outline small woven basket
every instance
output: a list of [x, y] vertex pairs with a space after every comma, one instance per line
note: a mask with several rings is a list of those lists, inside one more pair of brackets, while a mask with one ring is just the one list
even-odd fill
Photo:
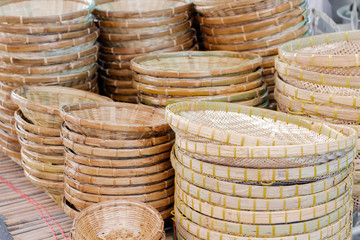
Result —
[[157, 210], [146, 204], [138, 202], [124, 201], [118, 200], [120, 201], [111, 201], [95, 204], [85, 209], [80, 213], [76, 217], [73, 224], [73, 228], [71, 232], [71, 236], [73, 240], [112, 239], [131, 239], [158, 240], [163, 238], [164, 230], [164, 223], [161, 216]]

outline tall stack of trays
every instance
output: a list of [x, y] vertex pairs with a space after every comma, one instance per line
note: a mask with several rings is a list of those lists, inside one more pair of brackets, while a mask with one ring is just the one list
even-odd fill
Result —
[[357, 132], [353, 129], [344, 127], [339, 131], [326, 125], [279, 112], [227, 103], [195, 102], [183, 102], [166, 106], [166, 119], [170, 126], [176, 132], [176, 142], [171, 154], [171, 161], [175, 171], [175, 220], [177, 233], [180, 239], [205, 239], [209, 240], [232, 239], [236, 240], [275, 239], [291, 240], [308, 239], [314, 240], [327, 239], [351, 239], [352, 219], [352, 182], [353, 160], [356, 153]]
[[53, 85], [70, 87], [95, 92], [97, 91], [97, 70], [98, 46], [96, 42], [99, 33], [90, 14], [94, 7], [94, 2], [90, 0], [21, 0], [17, 1], [1, 1], [0, 6], [0, 139], [0, 149], [16, 162], [20, 160], [20, 146], [16, 136], [14, 113], [18, 106], [11, 101], [11, 91], [20, 86], [29, 85]]
[[65, 160], [64, 155], [64, 149], [60, 133], [60, 129], [62, 121], [59, 115], [59, 109], [62, 105], [74, 103], [94, 101], [112, 101], [111, 99], [97, 94], [86, 91], [64, 87], [41, 86], [31, 86], [15, 89], [12, 93], [12, 100], [20, 109], [15, 112], [15, 128], [21, 147], [21, 157], [18, 163], [24, 168], [25, 177], [33, 183], [41, 188], [59, 204], [61, 204], [64, 190], [64, 176], [63, 178]]
[[142, 105], [126, 103], [82, 103], [73, 105], [64, 106], [61, 110], [61, 116], [64, 121], [61, 131], [65, 152], [66, 163], [64, 175], [65, 183], [65, 195], [63, 206], [66, 213], [73, 217], [79, 212], [92, 204], [109, 200], [131, 200], [145, 202], [156, 208], [161, 214], [164, 219], [168, 219], [173, 209], [174, 197], [174, 170], [171, 166], [170, 159], [170, 151], [174, 143], [174, 135], [164, 118], [164, 110]]
[[[360, 74], [359, 59], [358, 52], [360, 40], [359, 36], [360, 31], [353, 31], [351, 32], [343, 32], [300, 39], [299, 41], [292, 41], [279, 48], [279, 57], [276, 62], [276, 66], [278, 73], [276, 77], [276, 98], [280, 110], [286, 112], [296, 115], [310, 117], [314, 119], [336, 124], [343, 125], [359, 130], [360, 114], [360, 102], [359, 98], [360, 94], [359, 86]], [[358, 153], [355, 162], [355, 170], [354, 205], [355, 209], [359, 210], [360, 188], [360, 154]]]
[[268, 96], [267, 85], [262, 80], [262, 58], [258, 55], [249, 53], [245, 54], [233, 52], [205, 52], [193, 51], [191, 52], [161, 53], [160, 54], [138, 57], [131, 61], [131, 69], [136, 72], [133, 83], [133, 87], [138, 91], [139, 102], [148, 105], [159, 107], [164, 107], [168, 104], [188, 100], [198, 100], [224, 102], [232, 102], [251, 106], [266, 107], [268, 103]]
[[94, 14], [98, 21], [98, 25], [101, 31], [99, 39], [101, 46], [101, 53], [99, 61], [100, 67], [100, 76], [104, 93], [115, 101], [132, 102], [137, 102], [137, 91], [132, 88], [133, 73], [130, 69], [130, 60], [136, 57], [151, 53], [170, 52], [198, 49], [195, 32], [192, 28], [193, 18], [193, 13], [192, 4], [184, 0], [134, 0], [130, 1], [126, 0], [101, 0], [97, 2]]
[[196, 18], [200, 25], [200, 29], [202, 33], [202, 37], [204, 48], [208, 50], [220, 50], [246, 52], [253, 52], [259, 54], [264, 58], [263, 67], [263, 73], [265, 82], [269, 85], [269, 98], [272, 102], [269, 107], [273, 108], [277, 106], [274, 103], [274, 59], [278, 52], [278, 47], [285, 42], [297, 38], [308, 35], [310, 31], [307, 17], [308, 15], [307, 0], [250, 0], [194, 0], [195, 8], [199, 14]]

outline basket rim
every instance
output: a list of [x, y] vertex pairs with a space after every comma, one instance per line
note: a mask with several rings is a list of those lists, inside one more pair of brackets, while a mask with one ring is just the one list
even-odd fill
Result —
[[95, 93], [90, 92], [76, 89], [72, 88], [56, 86], [29, 86], [25, 87], [21, 87], [16, 89], [12, 91], [12, 101], [16, 104], [21, 108], [25, 108], [30, 110], [44, 112], [50, 114], [54, 114], [59, 115], [60, 110], [59, 110], [61, 106], [57, 106], [45, 105], [33, 100], [30, 100], [23, 96], [26, 92], [51, 93], [57, 93], [61, 92], [61, 93], [69, 95], [85, 97], [89, 99], [88, 101], [102, 101], [113, 102], [111, 99], [104, 96], [101, 96]]
[[[330, 127], [325, 124], [313, 122], [305, 119], [300, 119], [295, 116], [279, 112], [234, 104], [230, 103], [218, 103], [193, 101], [195, 102], [184, 102], [172, 104], [166, 107], [166, 113], [165, 117], [171, 128], [196, 136], [212, 140], [217, 142], [237, 145], [247, 150], [242, 152], [244, 156], [263, 157], [280, 157], [303, 156], [318, 154], [345, 149], [355, 145], [357, 140], [357, 135], [356, 131], [352, 129], [344, 128], [348, 132], [348, 136], [344, 136], [338, 131]], [[335, 141], [327, 141], [313, 144], [291, 145], [288, 142], [284, 143], [275, 139], [268, 139], [253, 137], [247, 134], [239, 134], [224, 130], [214, 128], [191, 122], [185, 118], [178, 115], [180, 111], [195, 110], [205, 110], [222, 111], [240, 113], [252, 116], [266, 117], [277, 121], [281, 121], [287, 124], [291, 123], [301, 127], [305, 127], [311, 129], [316, 132], [328, 135], [330, 139], [335, 139]], [[336, 140], [337, 136], [342, 136]]]
[[[70, 0], [70, 1], [83, 3], [87, 5], [85, 9], [63, 14], [57, 15], [36, 17], [18, 16], [8, 16], [4, 15], [0, 16], [0, 22], [15, 23], [25, 24], [34, 23], [45, 23], [43, 22], [52, 23], [61, 22], [66, 20], [70, 20], [83, 16], [90, 15], [90, 14], [93, 10], [95, 6], [95, 2], [92, 0]], [[3, 3], [5, 5], [10, 4], [6, 2], [14, 3], [10, 0]], [[30, 0], [18, 0], [15, 2], [23, 2], [28, 1]]]
[[60, 137], [49, 136], [39, 135], [26, 130], [27, 129], [24, 129], [16, 123], [15, 124], [15, 128], [18, 136], [19, 136], [29, 141], [32, 141], [39, 144], [50, 145], [62, 145], [62, 141]]
[[71, 105], [66, 105], [60, 108], [60, 116], [65, 122], [69, 122], [80, 125], [99, 129], [103, 130], [116, 131], [123, 131], [127, 132], [131, 131], [140, 132], [153, 132], [168, 131], [171, 129], [166, 122], [154, 124], [138, 125], [134, 125], [111, 123], [107, 122], [84, 119], [79, 117], [72, 116], [69, 112], [79, 109], [86, 109], [106, 107], [127, 108], [137, 108], [158, 114], [165, 114], [164, 109], [157, 109], [152, 107], [133, 104], [128, 103], [112, 102], [97, 102], [93, 103], [83, 103]]
[[[248, 68], [254, 69], [260, 66], [262, 61], [261, 57], [259, 55], [250, 53], [241, 53], [225, 51], [213, 51], [209, 52], [193, 51], [187, 51], [185, 52], [162, 53], [151, 55], [147, 55], [135, 58], [131, 60], [131, 69], [138, 73], [146, 75], [161, 77], [187, 78], [198, 77], [205, 77], [209, 76], [224, 75], [239, 72], [250, 69]], [[248, 59], [246, 63], [239, 65], [234, 65], [229, 67], [223, 68], [208, 69], [201, 71], [184, 71], [178, 70], [178, 71], [166, 69], [151, 69], [151, 67], [146, 66], [142, 65], [142, 62], [162, 58], [180, 58], [187, 57], [191, 59], [195, 57], [214, 57], [212, 56], [219, 57], [241, 58]]]
[[183, 3], [182, 5], [166, 9], [147, 11], [143, 11], [139, 10], [135, 11], [123, 11], [115, 10], [111, 11], [107, 10], [102, 10], [100, 7], [110, 2], [118, 1], [122, 1], [120, 0], [111, 0], [104, 3], [98, 4], [94, 9], [94, 10], [93, 14], [98, 15], [100, 15], [106, 17], [127, 18], [142, 17], [140, 18], [153, 17], [171, 15], [173, 15], [190, 10], [192, 6], [191, 2], [175, 0], [170, 0], [173, 2]]
[[338, 55], [324, 54], [326, 55], [318, 54], [294, 53], [293, 50], [300, 49], [304, 47], [312, 47], [319, 44], [330, 44], [335, 42], [344, 41], [348, 42], [352, 40], [358, 40], [359, 36], [360, 30], [355, 30], [353, 31], [349, 31], [324, 34], [312, 37], [308, 37], [300, 39], [293, 40], [286, 43], [282, 45], [279, 49], [279, 57], [288, 62], [293, 62], [297, 64], [310, 66], [329, 67], [359, 67], [359, 58], [358, 54], [344, 54]]

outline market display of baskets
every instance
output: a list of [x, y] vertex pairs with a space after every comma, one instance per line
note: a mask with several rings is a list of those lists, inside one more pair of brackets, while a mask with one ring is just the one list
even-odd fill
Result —
[[[280, 110], [289, 113], [335, 124], [345, 125], [354, 129], [359, 130], [360, 102], [358, 98], [360, 94], [358, 83], [359, 77], [359, 67], [357, 45], [360, 40], [359, 35], [359, 31], [353, 31], [349, 32], [341, 32], [305, 38], [295, 41], [291, 41], [279, 48], [279, 56], [276, 60], [276, 68], [278, 72], [276, 76], [276, 99]], [[355, 173], [354, 180], [356, 186], [360, 183], [359, 162], [359, 152], [355, 159]], [[354, 209], [359, 210], [358, 199], [360, 195], [360, 189], [354, 187]]]
[[357, 133], [354, 129], [346, 127], [334, 127], [283, 113], [229, 103], [219, 103], [196, 101], [169, 104], [166, 109], [166, 120], [176, 134], [176, 142], [171, 154], [171, 161], [175, 171], [175, 219], [177, 235], [182, 239], [242, 239], [348, 239], [351, 234], [352, 224], [352, 216], [353, 162], [356, 155]]
[[162, 217], [156, 209], [147, 204], [140, 202], [121, 200], [110, 201], [94, 204], [84, 210], [75, 217], [71, 234], [71, 239], [76, 240], [114, 239], [126, 239], [133, 240], [137, 239], [152, 240], [165, 240], [164, 223]]
[[130, 68], [130, 61], [135, 57], [152, 53], [181, 51], [188, 50], [197, 50], [196, 37], [196, 32], [192, 29], [193, 19], [193, 13], [192, 4], [184, 0], [158, 0], [154, 1], [140, 0], [131, 1], [123, 0], [111, 1], [113, 0], [99, 0], [93, 13], [98, 20], [98, 25], [101, 31], [99, 41], [101, 45], [99, 62], [100, 66], [100, 78], [104, 93], [116, 101], [129, 102], [134, 103], [138, 102], [136, 95], [137, 91], [131, 87], [134, 75]]
[[133, 86], [138, 92], [139, 101], [144, 104], [159, 107], [163, 107], [171, 103], [189, 100], [200, 100], [224, 102], [234, 102], [251, 106], [266, 106], [268, 93], [266, 83], [262, 82], [261, 56], [254, 54], [244, 54], [233, 52], [207, 52], [192, 51], [188, 52], [184, 52], [153, 54], [148, 56], [136, 57], [131, 62], [131, 68], [136, 74], [134, 78]]
[[61, 130], [61, 135], [65, 149], [66, 164], [64, 173], [65, 183], [65, 194], [64, 207], [71, 217], [87, 207], [103, 201], [114, 200], [131, 200], [145, 202], [157, 209], [165, 220], [171, 216], [174, 199], [174, 171], [169, 160], [170, 152], [174, 142], [174, 134], [164, 119], [164, 110], [142, 105], [127, 103], [98, 103], [84, 103], [62, 106], [60, 115], [64, 121]]
[[54, 199], [57, 203], [61, 205], [64, 193], [64, 171], [65, 165], [63, 141], [60, 136], [60, 129], [62, 121], [59, 115], [59, 108], [63, 105], [81, 102], [106, 101], [112, 101], [111, 99], [86, 91], [66, 87], [38, 86], [31, 86], [27, 87], [21, 87], [12, 91], [12, 102], [17, 105], [20, 109], [15, 112], [14, 119], [15, 130], [22, 148], [15, 149], [13, 145], [6, 145], [10, 150], [21, 152], [20, 159], [20, 164], [24, 169], [25, 175], [31, 182], [40, 187]]
[[[99, 34], [91, 14], [95, 4], [92, 0], [66, 0], [37, 0], [31, 1], [25, 0], [17, 1], [3, 1], [0, 5], [0, 62], [0, 135], [2, 139], [0, 143], [0, 149], [20, 165], [20, 145], [16, 136], [18, 129], [14, 127], [15, 120], [14, 116], [17, 106], [11, 100], [11, 91], [21, 86], [30, 85], [46, 85], [70, 87], [94, 92], [98, 91], [97, 82], [98, 78], [96, 72], [98, 67], [97, 62], [99, 45], [95, 42]], [[41, 8], [45, 3], [46, 11]]]
[[269, 97], [270, 103], [269, 108], [273, 109], [277, 107], [274, 100], [274, 60], [278, 53], [278, 48], [284, 42], [310, 34], [308, 19], [309, 11], [307, 7], [307, 2], [303, 0], [292, 0], [288, 1], [282, 0], [231, 1], [194, 0], [195, 10], [199, 15], [195, 18], [200, 24], [200, 30], [202, 34], [203, 45], [206, 50], [239, 51], [237, 52], [252, 52], [261, 55], [264, 60], [262, 65], [264, 80], [269, 87]]

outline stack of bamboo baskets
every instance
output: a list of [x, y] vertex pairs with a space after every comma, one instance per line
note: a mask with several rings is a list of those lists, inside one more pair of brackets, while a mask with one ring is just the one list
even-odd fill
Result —
[[196, 17], [200, 24], [200, 29], [203, 34], [203, 44], [206, 50], [220, 50], [246, 52], [253, 52], [259, 54], [264, 58], [263, 67], [264, 80], [269, 86], [269, 99], [272, 100], [272, 107], [277, 106], [273, 103], [274, 96], [273, 92], [274, 86], [274, 59], [278, 52], [279, 44], [309, 34], [309, 26], [307, 18], [308, 13], [306, 0], [258, 0], [252, 1], [244, 0], [194, 0], [195, 8], [200, 15]]
[[169, 218], [173, 209], [174, 177], [174, 171], [169, 160], [171, 148], [174, 142], [174, 134], [164, 120], [164, 110], [142, 105], [127, 103], [85, 103], [65, 106], [61, 110], [61, 116], [64, 121], [61, 132], [65, 149], [66, 162], [65, 173], [65, 196], [63, 204], [63, 208], [70, 216], [75, 217], [78, 212], [95, 203], [111, 200], [130, 200], [146, 202], [159, 210], [164, 219]]
[[240, 103], [244, 105], [264, 107], [267, 105], [267, 85], [262, 80], [262, 68], [261, 70], [262, 59], [259, 55], [253, 54], [244, 54], [233, 52], [202, 52], [193, 51], [189, 52], [184, 52], [153, 54], [148, 56], [137, 57], [131, 61], [131, 69], [137, 73], [134, 79], [133, 86], [137, 89], [139, 101], [144, 104], [160, 107], [165, 107], [167, 104], [187, 100], [200, 100], [224, 102], [233, 102]]
[[130, 60], [135, 57], [154, 52], [170, 52], [197, 49], [195, 32], [192, 28], [193, 16], [192, 4], [184, 0], [135, 0], [131, 1], [125, 0], [99, 0], [95, 9], [94, 14], [98, 20], [98, 25], [101, 31], [99, 41], [101, 44], [101, 55], [99, 60], [100, 68], [100, 75], [102, 82], [104, 93], [116, 101], [133, 102], [137, 102], [136, 91], [132, 86], [133, 73], [130, 69]]
[[258, 239], [351, 239], [352, 217], [352, 177], [353, 161], [356, 150], [357, 133], [354, 129], [344, 127], [340, 131], [318, 122], [313, 122], [279, 112], [227, 103], [195, 102], [183, 102], [167, 106], [166, 119], [176, 134], [176, 142], [172, 152], [171, 160], [176, 173], [175, 186], [175, 219], [178, 236], [184, 239], [206, 239], [210, 240], [231, 239], [239, 240]]
[[20, 108], [15, 114], [15, 128], [21, 147], [21, 160], [19, 163], [24, 169], [25, 175], [31, 182], [40, 187], [54, 199], [58, 204], [62, 203], [64, 179], [63, 175], [64, 169], [64, 149], [60, 135], [60, 128], [62, 121], [59, 115], [59, 108], [63, 105], [73, 103], [93, 101], [111, 101], [111, 99], [89, 92], [65, 87], [34, 86], [30, 87], [23, 87], [16, 89], [12, 92], [12, 101]]
[[[353, 31], [351, 32], [343, 32], [306, 38], [283, 45], [279, 50], [279, 57], [276, 62], [276, 66], [278, 73], [276, 80], [276, 97], [278, 104], [280, 110], [289, 113], [318, 119], [331, 123], [347, 125], [359, 131], [360, 111], [359, 89], [360, 71], [358, 49], [360, 31]], [[355, 171], [354, 204], [355, 209], [359, 209], [360, 187], [360, 155], [359, 153], [355, 160]]]
[[97, 68], [98, 46], [96, 42], [98, 31], [90, 14], [95, 4], [92, 0], [31, 0], [19, 0], [17, 1], [1, 1], [0, 6], [0, 106], [0, 149], [13, 159], [17, 161], [20, 157], [20, 146], [17, 140], [14, 125], [14, 113], [18, 108], [11, 100], [11, 91], [17, 87], [25, 85], [59, 85], [97, 92]]

